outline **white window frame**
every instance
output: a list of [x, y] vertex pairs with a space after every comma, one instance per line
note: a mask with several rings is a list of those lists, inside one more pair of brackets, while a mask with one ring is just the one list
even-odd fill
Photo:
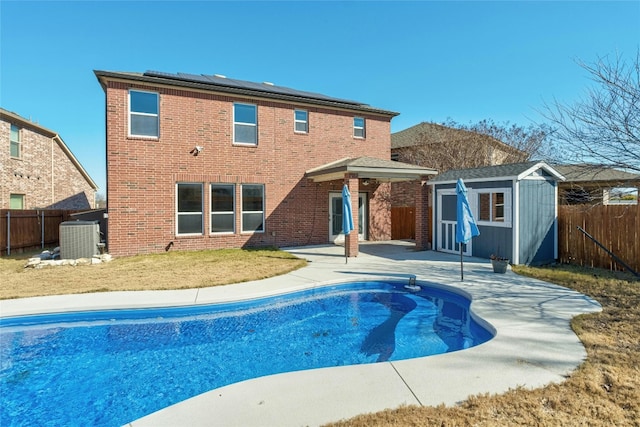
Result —
[[[512, 219], [513, 205], [512, 192], [511, 188], [488, 188], [486, 189], [480, 189], [474, 190], [474, 197], [476, 201], [476, 211], [477, 224], [495, 227], [501, 227], [510, 228], [512, 225]], [[493, 195], [499, 193], [504, 193], [503, 209], [504, 221], [496, 221], [493, 216], [494, 214], [494, 206]], [[480, 217], [481, 211], [480, 206], [481, 194], [489, 194], [489, 208], [490, 220], [481, 220]]]
[[[250, 234], [264, 233], [266, 228], [265, 217], [266, 198], [265, 191], [265, 184], [241, 184], [240, 193], [241, 200], [240, 202], [241, 224], [241, 233], [252, 233]], [[243, 191], [245, 186], [260, 186], [262, 189], [262, 211], [244, 211], [243, 195]], [[262, 215], [262, 230], [245, 230], [244, 225], [244, 214], [255, 214], [260, 212]]]
[[[25, 209], [25, 195], [23, 194], [12, 193], [9, 197], [9, 208], [12, 209], [16, 209], [20, 210]], [[18, 208], [11, 207], [12, 201], [13, 198], [20, 198], [21, 202], [21, 206], [22, 207]]]
[[[366, 136], [366, 119], [363, 117], [354, 117], [353, 120], [353, 137], [355, 138], [364, 139]], [[362, 120], [362, 126], [356, 125], [356, 120]], [[358, 131], [361, 131], [362, 135], [357, 135]]]
[[[233, 145], [258, 146], [258, 108], [256, 104], [233, 102]], [[236, 141], [236, 125], [245, 126], [253, 126], [255, 129], [255, 143], [250, 142]], [[253, 107], [255, 111], [254, 117], [255, 121], [254, 123], [246, 122], [242, 122], [236, 121], [236, 107], [237, 105], [249, 106]]]
[[[175, 217], [176, 225], [176, 236], [200, 236], [203, 234], [204, 222], [204, 187], [203, 183], [199, 182], [177, 182], [175, 189], [175, 203], [176, 219]], [[201, 205], [200, 212], [179, 212], [179, 189], [180, 185], [199, 185], [201, 192]], [[194, 216], [198, 214], [201, 218], [201, 228], [200, 232], [186, 233], [180, 233], [179, 228], [179, 216]]]
[[[160, 96], [158, 92], [140, 90], [136, 89], [129, 89], [128, 96], [128, 111], [129, 117], [128, 124], [128, 136], [136, 138], [159, 139], [160, 135], [159, 108], [160, 108], [159, 101]], [[133, 92], [142, 93], [152, 94], [156, 95], [156, 109], [157, 113], [152, 113], [136, 112], [132, 111], [131, 95]], [[147, 135], [133, 134], [131, 130], [132, 124], [132, 119], [133, 115], [138, 116], [151, 117], [155, 117], [157, 122], [157, 135]]]
[[[235, 195], [236, 188], [235, 184], [223, 183], [211, 183], [209, 187], [210, 197], [210, 233], [215, 235], [230, 234], [234, 234], [236, 228], [235, 223], [236, 217], [235, 213], [236, 207], [236, 193]], [[233, 200], [232, 203], [232, 211], [213, 211], [213, 195], [212, 197], [213, 188], [217, 186], [220, 187], [231, 187]], [[228, 231], [224, 231], [216, 232], [213, 231], [213, 215], [227, 215], [231, 214], [233, 218], [233, 225], [232, 230]]]
[[[301, 109], [295, 109], [294, 112], [294, 132], [297, 133], [303, 134], [307, 134], [309, 130], [309, 113], [307, 110]], [[301, 112], [305, 114], [305, 120], [300, 120], [296, 117], [298, 112]], [[303, 124], [304, 128], [304, 130], [299, 130], [298, 127], [299, 124]]]
[[[22, 158], [22, 150], [21, 135], [22, 131], [20, 127], [14, 124], [10, 124], [10, 157], [15, 158]], [[16, 145], [18, 153], [17, 156], [14, 156], [11, 151], [11, 148]], [[12, 139], [14, 128], [17, 132], [17, 140]]]

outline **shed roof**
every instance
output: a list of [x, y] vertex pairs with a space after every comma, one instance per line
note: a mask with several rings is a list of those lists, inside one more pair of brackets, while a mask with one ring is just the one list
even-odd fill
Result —
[[143, 73], [135, 72], [121, 72], [94, 70], [95, 74], [102, 84], [106, 80], [127, 80], [163, 86], [174, 86], [246, 96], [273, 99], [292, 102], [300, 102], [331, 107], [365, 112], [393, 117], [398, 115], [399, 113], [376, 108], [360, 102], [333, 97], [322, 94], [294, 89], [267, 82], [259, 83], [229, 78], [216, 74], [212, 75], [183, 73], [169, 73], [157, 71], [147, 71]]
[[550, 166], [543, 162], [535, 161], [528, 161], [530, 162], [515, 163], [475, 168], [465, 169], [449, 170], [440, 174], [429, 182], [433, 184], [438, 184], [456, 182], [460, 177], [466, 182], [508, 180], [508, 179], [519, 180], [529, 175], [539, 169], [543, 169], [556, 179], [561, 181], [565, 179], [560, 173]]

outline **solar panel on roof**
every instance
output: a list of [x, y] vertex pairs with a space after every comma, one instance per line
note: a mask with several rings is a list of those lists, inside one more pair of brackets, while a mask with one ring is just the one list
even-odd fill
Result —
[[355, 101], [336, 98], [317, 93], [302, 91], [298, 90], [266, 83], [258, 83], [240, 80], [231, 79], [217, 75], [208, 75], [200, 74], [200, 75], [185, 73], [170, 73], [155, 71], [146, 71], [144, 75], [150, 77], [157, 77], [183, 81], [193, 82], [226, 87], [292, 96], [355, 105], [365, 105]]

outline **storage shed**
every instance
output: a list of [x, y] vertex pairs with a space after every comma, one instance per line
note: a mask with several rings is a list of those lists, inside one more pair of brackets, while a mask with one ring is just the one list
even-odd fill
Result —
[[526, 162], [477, 168], [446, 171], [428, 182], [432, 189], [433, 213], [433, 240], [435, 249], [442, 252], [459, 253], [460, 249], [455, 241], [456, 225], [456, 183], [458, 178], [462, 178], [468, 190], [469, 201], [480, 231], [480, 236], [475, 237], [467, 244], [463, 246], [463, 253], [468, 256], [487, 258], [494, 255], [508, 258], [512, 264], [538, 265], [553, 262], [558, 258], [557, 219], [558, 181], [564, 180], [563, 176], [545, 162]]

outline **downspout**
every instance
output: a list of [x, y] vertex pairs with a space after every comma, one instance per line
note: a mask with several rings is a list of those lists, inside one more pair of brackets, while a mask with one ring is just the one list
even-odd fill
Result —
[[520, 253], [519, 249], [520, 233], [520, 211], [519, 200], [520, 196], [519, 191], [520, 181], [516, 178], [514, 178], [512, 188], [513, 188], [512, 201], [512, 258], [512, 264], [517, 265], [520, 263], [519, 259]]
[[[437, 215], [436, 210], [438, 206], [436, 198], [436, 185], [432, 185], [431, 188], [431, 200], [430, 198], [432, 216], [431, 221], [432, 230], [431, 241], [431, 250], [437, 251], [437, 235], [436, 231], [437, 223]], [[429, 210], [427, 206], [427, 214]]]
[[559, 230], [558, 221], [558, 197], [559, 195], [558, 182], [554, 180], [554, 220], [553, 224], [554, 240], [554, 261], [558, 262], [559, 254], [559, 243], [558, 228]]
[[55, 135], [51, 140], [51, 201], [50, 205], [52, 206], [55, 202], [55, 195], [54, 184], [55, 186], [54, 177], [54, 143]]

